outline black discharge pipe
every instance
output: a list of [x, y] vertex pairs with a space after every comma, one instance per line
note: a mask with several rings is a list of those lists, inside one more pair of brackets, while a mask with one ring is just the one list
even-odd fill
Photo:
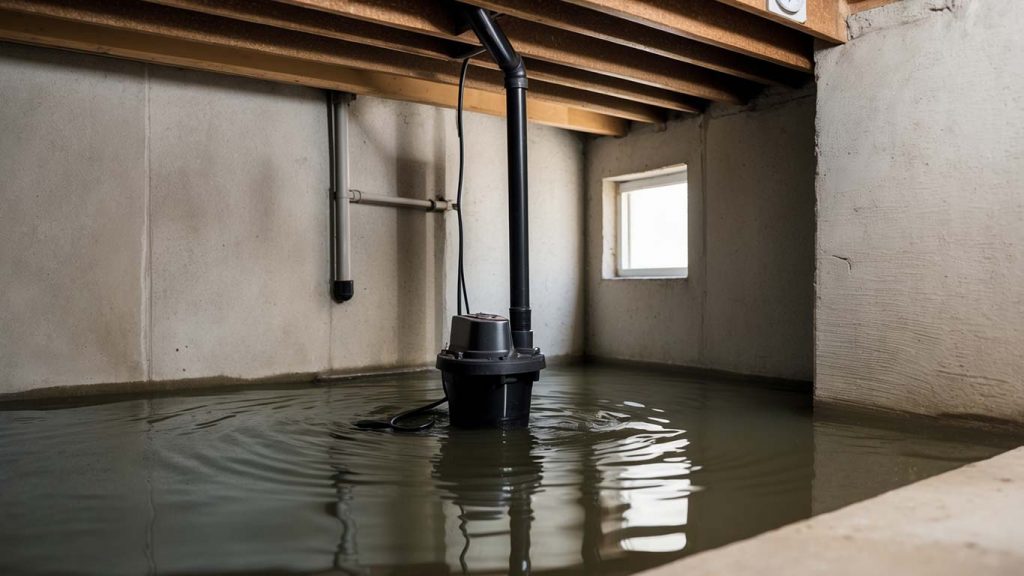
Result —
[[510, 304], [509, 319], [512, 331], [513, 343], [517, 349], [533, 349], [529, 287], [528, 214], [528, 203], [526, 103], [527, 78], [525, 66], [522, 59], [516, 52], [505, 35], [486, 11], [480, 8], [465, 7], [464, 12], [469, 24], [487, 51], [503, 71], [505, 77], [507, 130], [509, 226]]

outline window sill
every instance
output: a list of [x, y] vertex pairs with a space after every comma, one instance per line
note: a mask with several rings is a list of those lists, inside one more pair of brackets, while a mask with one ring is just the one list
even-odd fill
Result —
[[612, 279], [629, 279], [652, 280], [685, 280], [689, 275], [689, 270], [687, 265], [682, 267], [639, 268], [625, 269], [618, 268]]
[[647, 281], [651, 280], [658, 281], [685, 281], [689, 279], [688, 276], [613, 276], [609, 277], [603, 277], [602, 280], [611, 281]]

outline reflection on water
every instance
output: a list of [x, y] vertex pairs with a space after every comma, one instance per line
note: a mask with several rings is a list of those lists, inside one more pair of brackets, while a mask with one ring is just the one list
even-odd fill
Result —
[[513, 431], [467, 431], [448, 429], [443, 414], [434, 430], [412, 435], [356, 430], [350, 422], [379, 416], [433, 397], [438, 387], [435, 373], [379, 378], [307, 387], [126, 400], [95, 405], [19, 407], [0, 412], [0, 573], [149, 574], [270, 573], [379, 574], [628, 573], [753, 535], [996, 453], [1019, 440], [979, 432], [923, 426], [920, 421], [841, 416], [813, 417], [806, 392], [696, 379], [669, 373], [589, 366], [547, 370], [536, 388], [530, 429]]

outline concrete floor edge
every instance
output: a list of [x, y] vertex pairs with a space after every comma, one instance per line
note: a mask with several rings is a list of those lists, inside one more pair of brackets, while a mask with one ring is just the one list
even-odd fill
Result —
[[978, 574], [1007, 575], [1024, 573], [1024, 533], [1017, 529], [1007, 511], [1024, 509], [1024, 446], [996, 456], [899, 488], [864, 501], [713, 550], [708, 551], [644, 572], [645, 576], [724, 574], [783, 574], [796, 576], [815, 574], [900, 574], [911, 575]]

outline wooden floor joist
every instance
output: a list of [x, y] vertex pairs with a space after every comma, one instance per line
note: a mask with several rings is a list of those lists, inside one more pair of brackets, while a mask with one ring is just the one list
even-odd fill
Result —
[[[440, 59], [449, 60], [456, 54], [464, 53], [473, 45], [414, 33], [403, 30], [277, 3], [255, 4], [247, 0], [146, 0], [155, 3], [305, 33], [367, 44]], [[530, 77], [549, 83], [585, 90], [672, 110], [693, 113], [701, 112], [705, 104], [701, 99], [568, 67], [526, 59]], [[475, 60], [476, 65], [497, 69], [490, 59], [481, 57]]]
[[[297, 59], [415, 77], [427, 80], [455, 84], [458, 80], [458, 63], [425, 58], [343, 41], [299, 34], [290, 31], [148, 5], [130, 0], [78, 0], [70, 5], [60, 0], [0, 0], [0, 8], [51, 17], [209, 44], [243, 49]], [[536, 81], [531, 89], [535, 95], [579, 108], [644, 122], [661, 122], [665, 116], [655, 108], [643, 104]], [[499, 71], [479, 70], [470, 80], [468, 85], [498, 93], [503, 92], [503, 78]]]
[[813, 43], [810, 37], [767, 20], [711, 0], [566, 0], [573, 3], [674, 34], [761, 59], [804, 72], [810, 72], [813, 68]]
[[[535, 79], [553, 82], [582, 90], [593, 91], [666, 109], [690, 113], [700, 113], [705, 107], [706, 102], [698, 98], [635, 83], [599, 74], [526, 58], [525, 62], [531, 82]], [[473, 60], [484, 66], [494, 66], [488, 59]]]
[[[363, 70], [242, 49], [187, 40], [27, 13], [0, 9], [0, 39], [24, 43], [104, 54], [141, 61], [338, 90], [452, 108], [456, 100], [457, 86], [377, 71]], [[629, 128], [626, 120], [550, 101], [531, 94], [528, 110], [530, 120], [538, 123], [602, 135], [624, 135]], [[504, 96], [500, 93], [467, 87], [465, 101], [466, 110], [496, 115], [504, 115]]]
[[449, 59], [473, 46], [467, 43], [413, 32], [404, 29], [380, 25], [375, 23], [271, 1], [254, 2], [250, 0], [144, 0], [153, 3], [263, 25], [385, 48], [397, 49], [418, 55]]
[[630, 81], [714, 101], [733, 103], [744, 102], [756, 93], [759, 86], [738, 78], [656, 55], [652, 55], [640, 62], [636, 50], [606, 41], [517, 19], [506, 19], [501, 26], [519, 52], [534, 59], [595, 72]]
[[772, 85], [799, 85], [809, 80], [809, 75], [707, 44], [685, 38], [573, 4], [548, 0], [466, 0], [470, 4], [526, 20], [606, 41], [678, 61], [684, 62], [758, 83]]
[[846, 9], [840, 11], [849, 14], [854, 14], [862, 11], [877, 8], [900, 0], [845, 0]]
[[[840, 43], [845, 32], [839, 18], [855, 0], [808, 0], [808, 22], [796, 25], [766, 11], [763, 0], [461, 0], [169, 0], [0, 0], [0, 38], [153, 62], [446, 106], [454, 104], [461, 58], [473, 55], [467, 81], [467, 107], [490, 114], [503, 114], [504, 76], [458, 13], [468, 5], [494, 12], [499, 24], [527, 65], [531, 120], [598, 134], [624, 134], [630, 122], [663, 123], [671, 112], [701, 113], [710, 102], [744, 103], [768, 85], [797, 86], [811, 80], [813, 43], [818, 39]], [[890, 0], [858, 0], [866, 5]]]
[[[520, 54], [535, 59], [596, 72], [631, 81], [714, 101], [741, 102], [748, 98], [756, 87], [743, 80], [684, 63], [655, 56], [643, 60], [636, 51], [612, 43], [514, 18], [501, 21], [502, 28]], [[408, 0], [280, 0], [296, 5], [381, 25], [394, 27], [451, 40], [472, 40], [472, 32], [459, 36], [459, 25], [444, 16], [449, 12], [444, 3]], [[735, 11], [740, 16], [759, 21], [756, 17]]]
[[806, 21], [802, 23], [770, 11], [766, 7], [766, 0], [717, 0], [723, 3], [749, 12], [758, 16], [772, 20], [786, 26], [812, 35], [820, 39], [833, 43], [841, 43], [846, 41], [846, 28], [839, 0], [806, 0]]
[[286, 3], [305, 8], [345, 16], [350, 18], [394, 27], [413, 32], [428, 34], [442, 38], [453, 38], [461, 28], [461, 23], [440, 1], [434, 0], [421, 1], [415, 0], [268, 0]]

